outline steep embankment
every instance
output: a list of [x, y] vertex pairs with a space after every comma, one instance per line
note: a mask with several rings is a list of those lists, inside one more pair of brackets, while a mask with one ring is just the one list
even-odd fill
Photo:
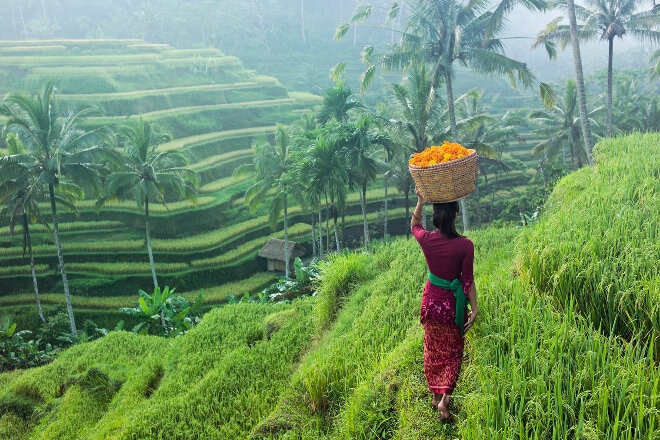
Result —
[[[379, 245], [372, 254], [354, 253], [335, 256], [325, 264], [317, 295], [286, 305], [239, 304], [218, 308], [205, 315], [201, 324], [184, 336], [171, 341], [121, 332], [68, 350], [50, 365], [27, 371], [0, 375], [0, 438], [94, 439], [147, 438], [418, 439], [429, 438], [494, 439], [557, 438], [652, 439], [660, 427], [659, 374], [651, 358], [648, 334], [633, 333], [630, 340], [600, 333], [585, 301], [562, 298], [557, 286], [533, 282], [530, 244], [561, 232], [574, 218], [558, 221], [564, 209], [578, 211], [587, 199], [600, 199], [605, 209], [589, 213], [610, 225], [620, 210], [607, 189], [629, 188], [631, 196], [643, 187], [644, 204], [658, 207], [657, 178], [643, 185], [648, 176], [634, 171], [642, 154], [648, 162], [658, 144], [657, 134], [614, 140], [597, 148], [598, 167], [572, 175], [560, 183], [541, 221], [531, 229], [492, 229], [470, 233], [477, 250], [476, 271], [480, 305], [478, 323], [468, 335], [467, 356], [455, 398], [456, 426], [439, 425], [430, 406], [422, 369], [422, 330], [417, 321], [421, 286], [426, 272], [422, 255], [413, 239]], [[602, 261], [601, 277], [622, 277], [628, 270], [617, 257]], [[643, 218], [626, 214], [626, 230], [643, 230]], [[575, 229], [571, 238], [588, 244], [595, 231]], [[580, 258], [579, 248], [565, 247], [561, 256], [565, 263]], [[617, 177], [615, 162], [629, 169], [616, 185], [599, 185]], [[628, 246], [644, 250], [646, 241], [629, 240]], [[657, 283], [647, 293], [657, 298]], [[608, 290], [614, 298], [625, 290]], [[516, 266], [511, 256], [519, 254]]]

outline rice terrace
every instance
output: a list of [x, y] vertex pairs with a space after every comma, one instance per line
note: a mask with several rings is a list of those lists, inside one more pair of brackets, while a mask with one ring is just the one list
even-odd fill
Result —
[[[586, 86], [571, 57], [568, 24], [535, 29], [535, 43], [551, 52], [568, 45], [559, 67], [535, 73], [497, 38], [497, 14], [480, 2], [428, 1], [320, 2], [140, 1], [103, 5], [97, 2], [5, 2], [0, 44], [0, 439], [347, 439], [599, 439], [660, 439], [660, 53], [660, 8], [630, 4], [626, 38], [645, 34], [645, 44], [594, 68], [595, 55], [586, 49]], [[444, 142], [478, 152], [477, 184], [461, 202], [456, 227], [474, 243], [474, 272], [480, 315], [465, 336], [465, 351], [452, 403], [453, 423], [440, 423], [425, 377], [424, 329], [420, 323], [421, 292], [429, 274], [424, 254], [410, 233], [416, 198], [411, 155]], [[448, 19], [442, 11], [455, 7], [471, 20], [457, 41], [430, 26]], [[568, 14], [566, 7], [541, 2], [526, 12]], [[585, 38], [595, 32], [578, 7], [578, 24]], [[444, 36], [463, 47], [444, 52]], [[427, 205], [422, 222], [432, 228], [432, 208]]]

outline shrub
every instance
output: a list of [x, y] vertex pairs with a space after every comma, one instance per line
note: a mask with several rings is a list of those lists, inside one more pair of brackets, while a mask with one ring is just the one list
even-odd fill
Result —
[[198, 308], [202, 301], [203, 291], [200, 291], [192, 305], [185, 297], [173, 295], [175, 289], [165, 285], [165, 288], [155, 287], [152, 296], [140, 289], [139, 293], [138, 304], [135, 308], [120, 308], [121, 312], [138, 318], [142, 321], [134, 327], [133, 331], [140, 334], [146, 334], [175, 337], [184, 333], [191, 328], [199, 321]]
[[0, 329], [0, 372], [17, 369], [23, 369], [37, 366], [45, 364], [53, 360], [57, 352], [48, 343], [42, 351], [36, 342], [32, 340], [26, 341], [22, 338], [32, 333], [26, 330], [16, 331], [17, 325], [10, 316], [6, 316]]
[[283, 301], [289, 301], [294, 298], [302, 296], [313, 295], [315, 282], [319, 280], [319, 261], [315, 257], [306, 267], [298, 256], [294, 261], [295, 279], [289, 279], [279, 278], [278, 282], [273, 284], [264, 290], [261, 294], [267, 297], [272, 301], [278, 302]]

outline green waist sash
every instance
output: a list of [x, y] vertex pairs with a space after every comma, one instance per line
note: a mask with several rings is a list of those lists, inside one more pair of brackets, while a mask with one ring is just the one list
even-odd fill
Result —
[[456, 301], [456, 313], [455, 322], [464, 334], [465, 319], [466, 297], [462, 285], [459, 279], [457, 278], [450, 282], [435, 275], [430, 272], [428, 274], [428, 278], [431, 283], [443, 289], [452, 290]]

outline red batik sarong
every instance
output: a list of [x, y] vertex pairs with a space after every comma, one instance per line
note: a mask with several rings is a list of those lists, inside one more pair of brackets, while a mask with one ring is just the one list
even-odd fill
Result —
[[459, 376], [464, 350], [464, 339], [460, 328], [454, 323], [446, 323], [436, 320], [427, 319], [424, 323], [424, 371], [430, 391], [437, 394], [452, 394]]

